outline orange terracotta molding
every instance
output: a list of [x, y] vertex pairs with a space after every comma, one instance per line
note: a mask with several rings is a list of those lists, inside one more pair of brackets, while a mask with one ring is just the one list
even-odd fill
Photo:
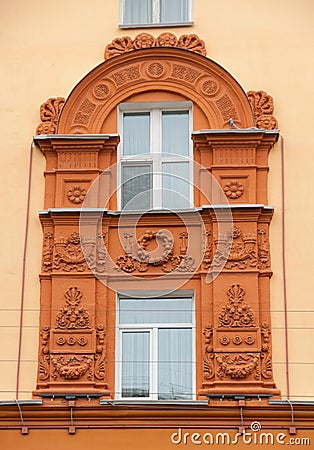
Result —
[[148, 33], [139, 33], [132, 41], [132, 38], [128, 36], [119, 37], [114, 39], [111, 43], [106, 46], [105, 51], [105, 59], [120, 55], [126, 52], [141, 49], [155, 47], [176, 47], [195, 52], [200, 54], [206, 57], [205, 43], [196, 34], [182, 35], [178, 39], [174, 33], [164, 32], [156, 38], [152, 35]]

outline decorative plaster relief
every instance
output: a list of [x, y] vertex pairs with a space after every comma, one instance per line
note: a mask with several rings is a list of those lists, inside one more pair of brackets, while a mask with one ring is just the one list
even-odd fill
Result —
[[82, 241], [78, 232], [73, 232], [68, 238], [62, 237], [56, 238], [53, 244], [53, 237], [52, 233], [45, 233], [43, 247], [42, 269], [46, 272], [57, 271], [70, 272], [74, 271], [81, 272], [86, 271], [90, 269], [95, 271], [100, 274], [106, 271], [106, 259], [107, 257], [105, 247], [106, 234], [99, 232], [97, 238], [85, 237]]
[[239, 284], [234, 284], [228, 289], [227, 293], [229, 301], [225, 307], [223, 307], [221, 312], [218, 317], [218, 327], [256, 327], [253, 311], [247, 304], [243, 302], [245, 291]]
[[211, 325], [207, 325], [209, 326], [205, 326], [203, 331], [205, 348], [204, 355], [204, 380], [207, 381], [212, 379], [215, 375], [214, 360], [214, 356], [212, 340], [213, 334], [213, 329]]
[[261, 90], [257, 91], [252, 90], [247, 92], [248, 97], [252, 107], [256, 123], [256, 127], [262, 129], [271, 130], [278, 129], [278, 123], [277, 119], [273, 116], [274, 109], [273, 98], [264, 91]]
[[241, 230], [236, 225], [229, 231], [228, 235], [220, 235], [214, 241], [217, 249], [214, 256], [213, 267], [217, 269], [222, 267], [229, 270], [236, 269], [242, 269], [242, 270], [256, 267], [257, 263], [257, 257], [255, 249], [256, 245], [256, 235], [251, 233], [243, 234]]
[[51, 270], [53, 261], [52, 260], [53, 250], [54, 246], [53, 241], [53, 234], [49, 232], [48, 232], [44, 234], [43, 245], [42, 267], [43, 272], [50, 272]]
[[269, 243], [268, 228], [260, 226], [259, 225], [258, 232], [258, 268], [261, 270], [266, 270], [270, 268], [270, 252]]
[[226, 196], [230, 199], [232, 200], [237, 199], [242, 196], [242, 195], [244, 191], [244, 187], [242, 183], [238, 180], [234, 179], [225, 184], [223, 188]]
[[87, 191], [79, 185], [73, 185], [75, 186], [71, 186], [69, 190], [67, 192], [67, 197], [69, 200], [71, 202], [75, 204], [79, 204], [83, 202], [85, 198]]
[[230, 378], [234, 380], [242, 380], [247, 378], [251, 374], [255, 371], [254, 377], [256, 380], [260, 380], [259, 361], [259, 355], [247, 353], [247, 354], [234, 354], [230, 356], [229, 354], [216, 354], [215, 358], [218, 366], [217, 374], [219, 379], [223, 380]]
[[[117, 267], [127, 273], [131, 273], [137, 270], [140, 272], [147, 272], [150, 267], [155, 267], [160, 266], [162, 271], [168, 273], [177, 270], [183, 272], [192, 272], [195, 268], [195, 262], [192, 257], [186, 256], [187, 246], [186, 241], [188, 237], [188, 233], [181, 233], [180, 236], [181, 241], [180, 254], [179, 256], [173, 254], [173, 246], [174, 242], [172, 236], [164, 230], [155, 231], [151, 230], [146, 230], [139, 238], [137, 241], [136, 251], [133, 250], [132, 241], [133, 236], [128, 233], [124, 233], [125, 243], [125, 255], [119, 256], [116, 262]], [[157, 243], [159, 248], [162, 249], [162, 253], [149, 252], [145, 249], [154, 239]]]
[[105, 51], [105, 59], [120, 55], [126, 52], [139, 49], [155, 47], [176, 47], [195, 52], [200, 54], [206, 56], [205, 43], [196, 34], [187, 35], [183, 35], [178, 38], [172, 33], [166, 32], [161, 34], [156, 38], [148, 33], [140, 33], [132, 40], [130, 36], [125, 36], [114, 39], [111, 43], [106, 46]]
[[36, 135], [47, 134], [53, 134], [56, 132], [58, 120], [61, 110], [65, 102], [65, 98], [61, 97], [55, 98], [49, 98], [46, 102], [41, 105], [40, 110], [40, 118], [42, 122], [39, 124], [36, 130]]
[[81, 291], [76, 287], [70, 287], [65, 293], [66, 305], [62, 308], [56, 316], [54, 328], [43, 327], [40, 334], [41, 339], [39, 361], [39, 382], [62, 382], [62, 380], [75, 382], [85, 380], [89, 382], [105, 379], [105, 359], [106, 355], [105, 342], [105, 328], [101, 323], [94, 329], [90, 323], [90, 316], [86, 309], [81, 305], [82, 295]]
[[65, 292], [66, 306], [60, 309], [60, 311], [56, 317], [56, 328], [67, 329], [73, 329], [90, 328], [89, 313], [80, 305], [82, 297], [80, 290], [76, 287], [72, 287], [67, 291]]

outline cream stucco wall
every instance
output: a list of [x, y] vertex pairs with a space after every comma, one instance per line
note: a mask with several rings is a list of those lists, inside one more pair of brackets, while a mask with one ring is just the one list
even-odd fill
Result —
[[[285, 143], [285, 199], [287, 292], [289, 339], [290, 397], [314, 401], [314, 349], [314, 308], [312, 302], [312, 228], [314, 213], [311, 204], [313, 193], [313, 91], [314, 2], [310, 0], [259, 0], [223, 1], [194, 0], [194, 26], [188, 28], [143, 30], [156, 35], [164, 31], [174, 31], [177, 35], [195, 33], [205, 41], [208, 56], [220, 64], [234, 76], [246, 91], [263, 89], [275, 98], [275, 111]], [[22, 292], [23, 251], [25, 236], [28, 183], [28, 170], [32, 137], [39, 122], [39, 106], [50, 97], [67, 96], [79, 80], [94, 67], [103, 61], [104, 46], [117, 36], [138, 34], [139, 30], [119, 30], [119, 2], [112, 0], [94, 0], [89, 2], [74, 0], [9, 0], [0, 2], [1, 72], [2, 100], [0, 105], [1, 143], [1, 202], [2, 216], [0, 231], [2, 248], [0, 265], [1, 307], [0, 322], [0, 399], [10, 399], [16, 396], [17, 363]], [[29, 225], [25, 266], [24, 307], [19, 398], [30, 398], [35, 385], [37, 363], [39, 292], [38, 274], [40, 270], [42, 238], [37, 211], [43, 208], [44, 158], [35, 146], [33, 151]], [[284, 398], [287, 394], [285, 366], [284, 302], [283, 297], [282, 240], [281, 155], [279, 142], [270, 155], [269, 204], [276, 206], [271, 232], [273, 278], [272, 285], [273, 333], [275, 378]]]

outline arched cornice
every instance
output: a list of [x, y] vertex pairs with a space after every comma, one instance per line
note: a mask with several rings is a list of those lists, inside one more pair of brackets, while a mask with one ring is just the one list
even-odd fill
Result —
[[197, 104], [208, 120], [208, 129], [220, 129], [229, 128], [229, 119], [233, 118], [234, 124], [241, 128], [254, 127], [254, 118], [250, 103], [245, 93], [237, 81], [224, 69], [213, 61], [197, 53], [179, 48], [159, 47], [153, 47], [125, 53], [105, 61], [95, 68], [82, 79], [72, 91], [62, 109], [57, 130], [57, 134], [91, 134], [104, 133], [103, 124], [109, 113], [120, 103], [137, 94], [156, 90], [175, 93], [181, 95]]

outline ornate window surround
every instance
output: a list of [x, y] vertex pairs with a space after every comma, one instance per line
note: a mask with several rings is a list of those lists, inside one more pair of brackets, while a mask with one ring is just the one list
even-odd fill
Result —
[[[186, 288], [195, 290], [196, 309], [203, 312], [196, 320], [197, 360], [203, 361], [196, 374], [197, 398], [205, 398], [207, 394], [242, 393], [279, 395], [272, 374], [270, 323], [270, 263], [269, 230], [273, 209], [267, 206], [268, 154], [278, 139], [271, 98], [263, 91], [246, 94], [236, 80], [225, 70], [206, 57], [203, 42], [194, 36], [158, 38], [143, 33], [134, 39], [118, 38], [106, 47], [107, 60], [91, 71], [72, 91], [64, 106], [62, 99], [51, 99], [41, 110], [41, 122], [35, 141], [46, 158], [45, 210], [40, 213], [44, 239], [41, 281], [41, 326], [37, 391], [33, 394], [40, 396], [49, 393], [93, 392], [111, 399], [115, 392], [114, 345], [115, 317], [109, 312], [115, 310], [115, 297], [100, 280], [108, 277], [108, 256], [117, 263], [118, 287], [129, 273], [135, 274], [140, 281], [146, 277], [163, 275], [179, 268], [179, 277], [196, 270]], [[113, 202], [99, 220], [99, 211], [91, 212], [90, 220], [100, 225], [95, 239], [82, 240], [78, 232], [81, 203], [93, 181], [116, 162], [119, 137], [111, 126], [117, 119], [117, 106], [132, 99], [137, 102], [147, 94], [158, 93], [163, 102], [172, 98], [191, 101], [194, 105], [194, 131], [192, 135], [195, 160], [217, 180], [228, 196], [235, 226], [225, 235], [219, 235], [214, 211], [200, 195], [194, 199], [206, 223], [206, 248], [200, 265], [196, 269], [186, 253], [189, 237], [176, 215], [150, 214], [139, 227], [139, 233], [157, 235], [166, 223], [172, 228], [174, 249], [158, 262], [134, 259], [128, 249], [130, 236], [125, 232], [126, 246], [116, 240], [119, 215]], [[232, 306], [243, 304], [244, 295], [246, 316], [242, 322], [229, 320]], [[210, 285], [206, 284], [208, 266], [218, 267], [225, 263], [220, 275]], [[65, 308], [71, 317], [84, 316], [82, 320], [63, 326]], [[145, 256], [147, 241], [139, 237], [137, 241], [140, 254]], [[224, 252], [224, 245], [232, 237], [231, 253]], [[110, 184], [111, 176], [109, 172], [104, 187]], [[245, 325], [254, 315], [254, 322]], [[168, 46], [170, 38], [174, 45]], [[223, 246], [216, 252], [219, 243]], [[95, 208], [103, 207], [100, 202]]]

